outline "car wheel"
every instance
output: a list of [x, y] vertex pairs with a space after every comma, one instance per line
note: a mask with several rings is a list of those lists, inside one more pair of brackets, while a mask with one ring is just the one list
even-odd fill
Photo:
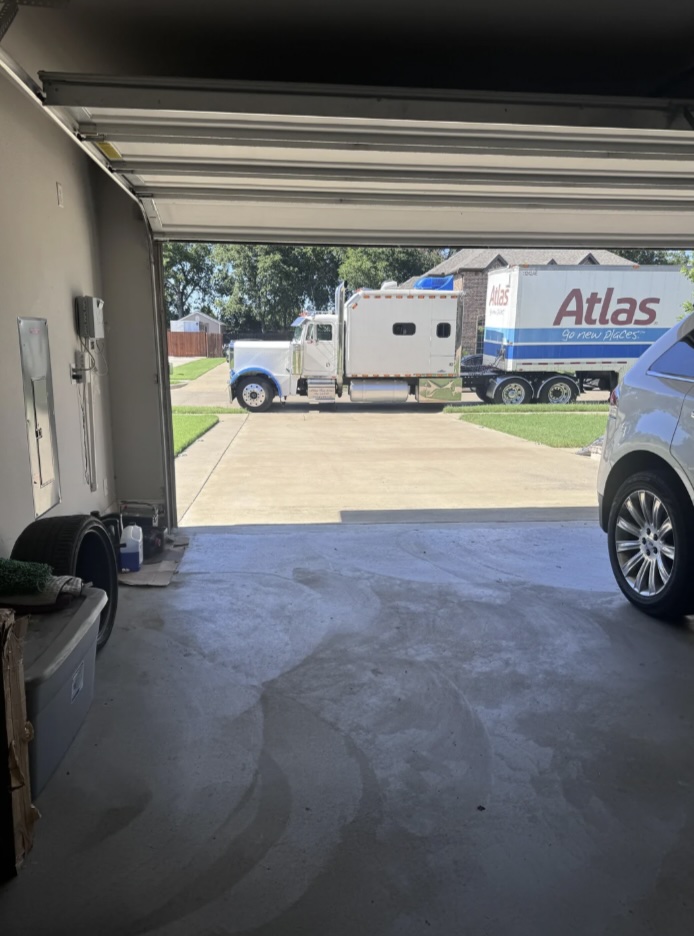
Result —
[[624, 594], [637, 608], [654, 617], [672, 619], [694, 612], [694, 583], [691, 573], [691, 565], [694, 554], [694, 509], [690, 499], [663, 473], [653, 471], [635, 474], [621, 485], [611, 506], [608, 527], [608, 543], [610, 560], [617, 583]]
[[237, 401], [242, 407], [251, 412], [263, 412], [271, 407], [276, 391], [270, 381], [265, 378], [256, 376], [249, 376], [240, 380], [236, 392]]

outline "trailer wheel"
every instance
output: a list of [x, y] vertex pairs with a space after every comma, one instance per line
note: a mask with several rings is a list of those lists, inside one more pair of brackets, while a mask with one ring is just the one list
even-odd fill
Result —
[[510, 377], [499, 381], [496, 386], [493, 396], [493, 401], [496, 404], [509, 405], [520, 405], [532, 402], [532, 388], [529, 382], [522, 378]]
[[250, 375], [239, 380], [236, 389], [236, 397], [238, 402], [242, 407], [251, 412], [263, 412], [271, 407], [275, 394], [275, 388], [267, 378], [260, 376]]
[[539, 402], [544, 404], [563, 405], [569, 404], [574, 402], [578, 394], [578, 385], [570, 378], [558, 376], [549, 379], [541, 386], [539, 394]]

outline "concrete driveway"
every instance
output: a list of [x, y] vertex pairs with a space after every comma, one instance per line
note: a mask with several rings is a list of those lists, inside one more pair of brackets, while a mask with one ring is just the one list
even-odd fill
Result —
[[227, 363], [223, 363], [197, 378], [179, 387], [172, 386], [171, 391], [171, 401], [173, 406], [229, 406], [228, 390], [229, 368]]
[[594, 523], [469, 524], [272, 526], [195, 531], [180, 573], [168, 589], [122, 589], [116, 630], [97, 663], [96, 698], [87, 721], [57, 773], [37, 802], [43, 817], [36, 827], [36, 846], [19, 878], [0, 892], [2, 936], [181, 936], [241, 933], [259, 936], [643, 936], [691, 934], [690, 890], [694, 872], [694, 679], [694, 635], [688, 628], [661, 625], [634, 611], [618, 593], [607, 563], [605, 539]]
[[220, 424], [176, 460], [180, 524], [186, 526], [286, 523], [416, 522], [466, 519], [460, 512], [503, 508], [509, 520], [515, 510], [544, 509], [583, 511], [583, 516], [595, 517], [597, 461], [566, 450], [554, 450], [460, 421], [455, 415], [442, 413], [440, 407], [410, 405], [378, 409], [345, 403], [313, 409], [301, 401], [260, 414], [221, 417]]

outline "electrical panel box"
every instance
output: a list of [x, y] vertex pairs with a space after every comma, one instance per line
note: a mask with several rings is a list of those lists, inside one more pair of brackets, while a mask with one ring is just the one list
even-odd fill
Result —
[[81, 338], [85, 339], [102, 340], [105, 336], [104, 328], [103, 309], [104, 303], [102, 299], [90, 296], [81, 296], [76, 299], [76, 304], [78, 331]]

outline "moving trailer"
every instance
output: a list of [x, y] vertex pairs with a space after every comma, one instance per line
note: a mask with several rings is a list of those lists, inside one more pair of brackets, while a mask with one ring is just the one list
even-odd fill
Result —
[[336, 290], [336, 313], [318, 312], [298, 318], [293, 324], [294, 336], [291, 342], [238, 341], [234, 344], [230, 378], [230, 397], [250, 411], [265, 411], [277, 400], [297, 393], [313, 402], [334, 401], [346, 391], [353, 402], [399, 404], [413, 396], [418, 400], [461, 399], [460, 373], [462, 330], [462, 294], [449, 288], [435, 288], [452, 285], [449, 277], [438, 281], [428, 278], [428, 289], [401, 289], [394, 283], [386, 283], [380, 290], [360, 290], [346, 300], [343, 285]]
[[569, 403], [585, 389], [614, 389], [620, 376], [641, 354], [684, 315], [683, 304], [692, 297], [693, 287], [677, 266], [555, 266], [510, 267], [489, 273], [484, 333], [484, 355], [464, 359], [461, 371], [464, 386], [473, 389], [483, 401], [506, 404], [540, 403]]

